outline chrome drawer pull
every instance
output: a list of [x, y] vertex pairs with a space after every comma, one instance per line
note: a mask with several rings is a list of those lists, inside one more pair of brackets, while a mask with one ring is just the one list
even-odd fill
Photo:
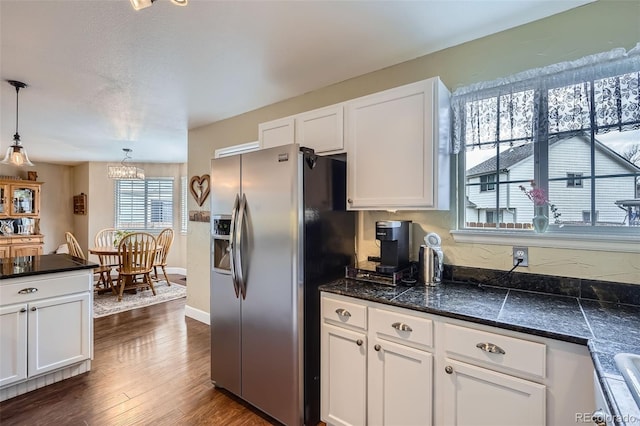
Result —
[[21, 290], [17, 293], [22, 294], [28, 294], [37, 292], [39, 290], [36, 288], [26, 288]]
[[409, 332], [413, 331], [411, 327], [405, 323], [397, 322], [390, 325], [394, 328], [400, 331], [409, 331]]
[[351, 316], [350, 312], [342, 308], [337, 308], [335, 312], [340, 316], [346, 317], [350, 317]]
[[477, 343], [476, 347], [486, 352], [493, 353], [503, 354], [503, 355], [507, 353], [503, 350], [503, 349], [496, 345], [491, 343]]

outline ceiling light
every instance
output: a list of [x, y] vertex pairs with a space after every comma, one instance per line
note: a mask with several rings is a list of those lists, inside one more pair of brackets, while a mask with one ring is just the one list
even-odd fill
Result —
[[152, 4], [155, 0], [130, 0], [133, 8], [137, 11], [147, 7], [151, 6]]
[[1, 163], [4, 164], [11, 164], [17, 166], [33, 166], [29, 159], [25, 148], [21, 145], [20, 138], [18, 131], [18, 97], [20, 89], [28, 86], [25, 83], [13, 80], [7, 80], [16, 90], [16, 132], [13, 137], [14, 143], [8, 148], [5, 156]]
[[[156, 0], [130, 0], [133, 8], [137, 11], [148, 7], [152, 5]], [[175, 5], [181, 6], [185, 6], [188, 4], [188, 0], [171, 0], [171, 2]]]
[[121, 180], [144, 180], [145, 178], [144, 170], [133, 165], [125, 164], [125, 161], [131, 159], [130, 154], [132, 151], [132, 149], [126, 148], [121, 149], [125, 152], [125, 156], [120, 165], [114, 166], [108, 166], [108, 177], [112, 179]]

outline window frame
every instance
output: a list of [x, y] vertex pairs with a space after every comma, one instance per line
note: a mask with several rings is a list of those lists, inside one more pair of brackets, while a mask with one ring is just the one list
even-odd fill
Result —
[[571, 173], [567, 172], [566, 174], [567, 178], [566, 185], [567, 188], [583, 188], [583, 173], [575, 173], [577, 172]]
[[[174, 177], [148, 177], [143, 180], [116, 180], [114, 184], [114, 229], [138, 232], [145, 232], [156, 234], [166, 228], [173, 228], [175, 218], [174, 211], [175, 207], [174, 184], [175, 180]], [[123, 207], [121, 199], [127, 198], [126, 202], [131, 205], [139, 203], [141, 201], [123, 195], [123, 185], [131, 184], [131, 191], [143, 191], [144, 208], [137, 205], [138, 212], [130, 212], [129, 219], [127, 223], [127, 214], [120, 211]], [[152, 221], [153, 212], [152, 201], [159, 201], [163, 203], [169, 203], [168, 207], [163, 207], [162, 215], [166, 209], [170, 220], [160, 221], [156, 222]], [[143, 219], [137, 223], [144, 223], [143, 227], [137, 226], [129, 226], [137, 220], [141, 212]], [[157, 198], [151, 198], [150, 194], [154, 191], [153, 185], [157, 185]], [[134, 187], [143, 181], [143, 188], [136, 188]], [[139, 193], [136, 197], [140, 198]]]
[[[552, 225], [547, 233], [537, 235], [533, 231], [519, 230], [515, 231], [506, 229], [498, 224], [495, 228], [478, 229], [466, 225], [473, 222], [465, 219], [467, 188], [472, 185], [481, 185], [480, 183], [470, 184], [467, 178], [465, 159], [466, 145], [463, 141], [458, 157], [458, 180], [463, 190], [458, 191], [457, 229], [451, 231], [456, 242], [480, 242], [500, 244], [509, 241], [534, 237], [542, 241], [546, 239], [548, 243], [542, 243], [541, 246], [576, 248], [586, 248], [591, 246], [584, 241], [589, 240], [595, 242], [592, 246], [602, 249], [606, 246], [609, 251], [640, 252], [640, 245], [634, 244], [640, 234], [638, 227], [625, 227]], [[534, 145], [534, 178], [547, 192], [550, 181], [569, 181], [569, 177], [549, 178], [549, 138], [536, 136]], [[518, 84], [518, 91], [531, 90], [536, 91], [534, 105], [534, 116], [545, 117], [548, 113], [548, 101], [545, 96], [552, 89], [547, 86], [538, 87], [535, 83], [529, 86]], [[591, 185], [592, 193], [596, 195], [591, 197], [591, 209], [597, 213], [597, 193], [593, 191], [596, 182], [609, 176], [598, 176], [597, 170], [594, 175], [580, 173], [580, 185], [574, 188], [582, 188]], [[501, 181], [496, 185], [525, 184], [529, 181]], [[591, 141], [592, 150], [590, 158], [593, 163], [595, 156], [593, 150], [595, 133], [591, 130]], [[592, 86], [599, 77], [588, 79], [580, 78], [577, 83], [589, 82]], [[501, 89], [493, 89], [494, 94], [488, 93], [484, 98], [502, 95]], [[556, 87], [562, 88], [573, 83], [565, 81], [556, 81]], [[499, 197], [500, 188], [496, 192], [496, 204], [495, 208], [499, 208]], [[638, 173], [626, 173], [639, 179]], [[603, 244], [603, 241], [612, 241], [611, 245]], [[459, 120], [465, 121], [464, 111]], [[500, 141], [498, 136], [498, 144], [510, 141]], [[461, 135], [465, 134], [463, 124]], [[494, 172], [500, 172], [499, 165]], [[628, 72], [624, 72], [616, 75], [622, 75]], [[463, 111], [466, 107], [460, 107]], [[501, 151], [497, 148], [496, 153]]]

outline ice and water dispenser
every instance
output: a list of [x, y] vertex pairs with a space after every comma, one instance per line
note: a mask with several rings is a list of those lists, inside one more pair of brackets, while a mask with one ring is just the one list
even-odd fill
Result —
[[230, 272], [230, 239], [231, 217], [230, 215], [216, 215], [211, 217], [212, 247], [212, 266], [214, 271], [229, 274]]

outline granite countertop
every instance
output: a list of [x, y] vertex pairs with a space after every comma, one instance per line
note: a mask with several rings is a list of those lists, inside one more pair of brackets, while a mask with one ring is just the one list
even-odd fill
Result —
[[616, 425], [634, 424], [640, 422], [640, 409], [636, 404], [614, 362], [614, 355], [621, 352], [640, 354], [640, 306], [606, 302], [571, 296], [545, 293], [483, 284], [446, 281], [434, 287], [420, 286], [389, 286], [345, 278], [321, 286], [319, 290], [371, 301], [468, 321], [584, 345], [588, 345], [598, 377], [601, 383]]
[[32, 256], [25, 256], [0, 259], [0, 280], [28, 276], [85, 269], [92, 269], [100, 266], [93, 262], [65, 254], [48, 254], [50, 255]]

